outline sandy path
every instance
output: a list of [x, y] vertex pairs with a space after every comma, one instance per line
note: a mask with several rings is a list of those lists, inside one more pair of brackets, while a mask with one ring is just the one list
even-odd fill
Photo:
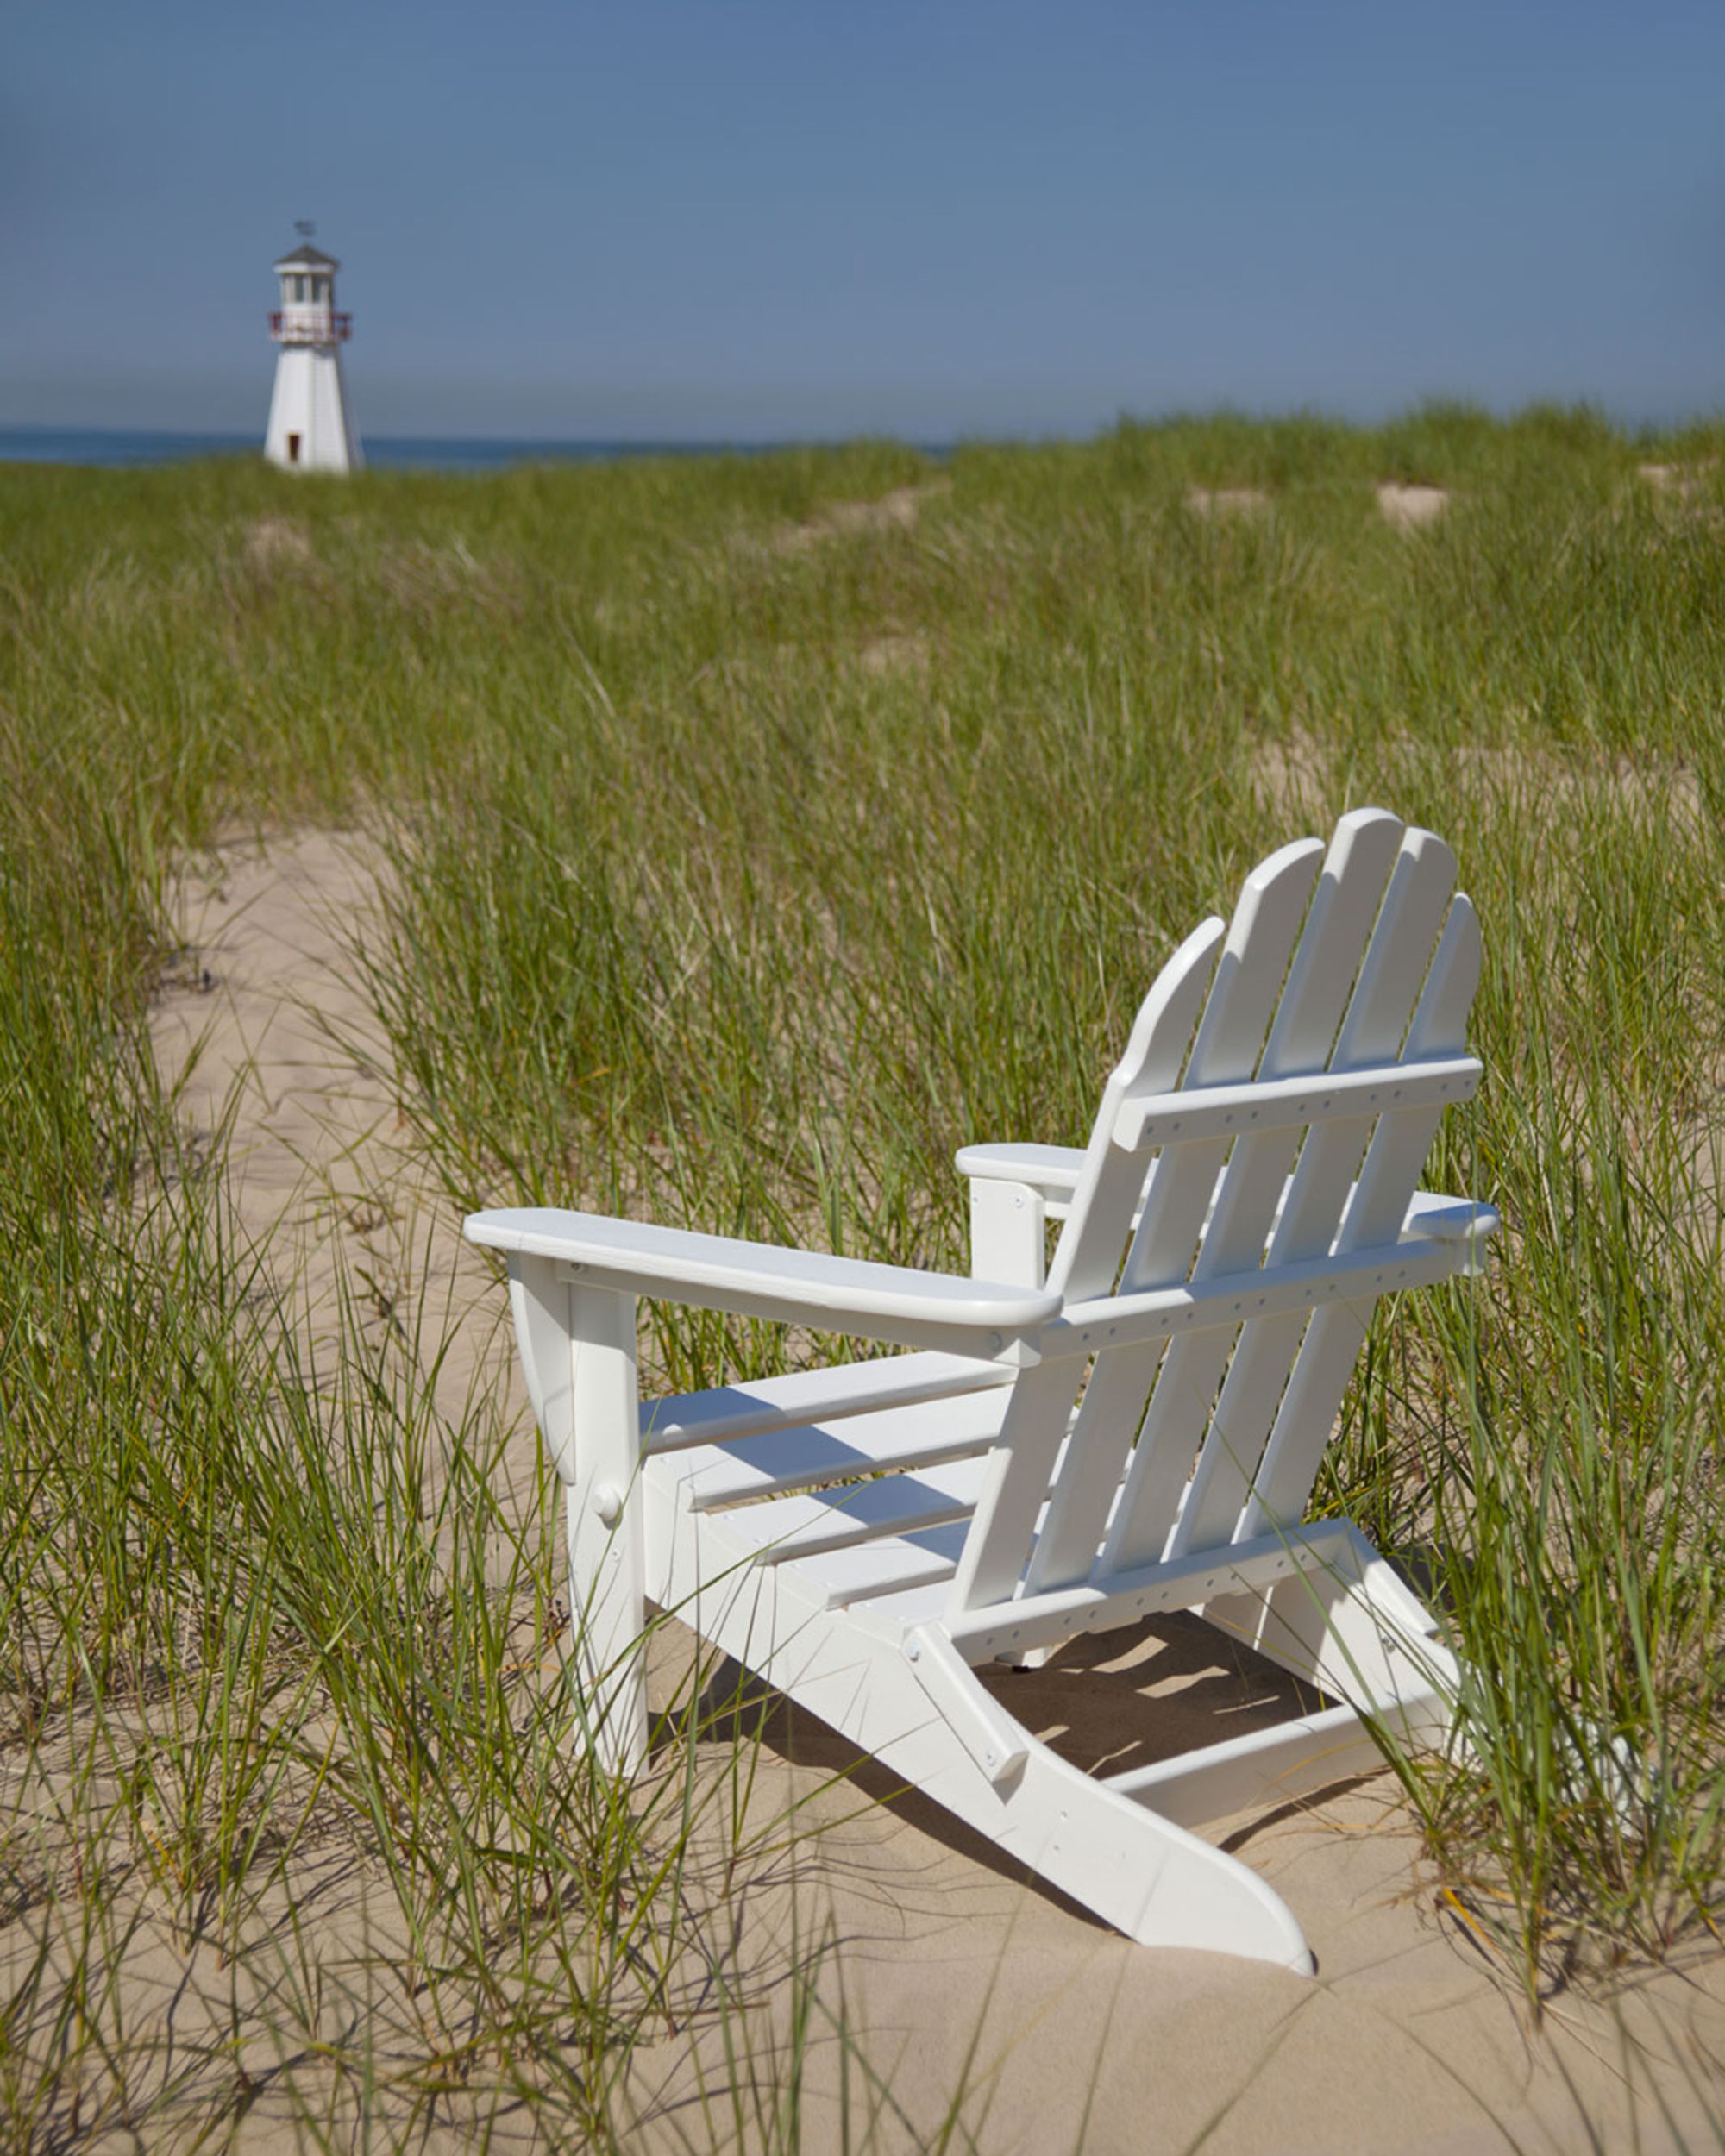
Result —
[[[841, 1946], [821, 1980], [910, 2123], [891, 2126], [878, 2146], [911, 2148], [934, 2132], [966, 2074], [977, 2089], [963, 2115], [980, 2148], [1250, 2151], [1640, 2147], [1716, 2145], [1725, 2106], [1725, 1976], [1717, 1959], [1693, 1977], [1666, 1971], [1611, 2007], [1559, 1997], [1540, 2038], [1529, 2037], [1502, 1972], [1438, 1897], [1386, 1776], [1310, 1810], [1230, 1823], [1235, 1839], [1302, 1917], [1320, 1963], [1315, 1982], [1216, 1957], [1140, 1949], [1000, 1870], [986, 1846], [916, 1798], [881, 1804], [881, 1777], [869, 1766], [835, 1785], [851, 1761], [820, 1726], [778, 1712], [750, 1810], [766, 1818], [800, 1800], [824, 1833], [754, 1872], [737, 1895], [742, 1967], [757, 1973], [771, 2001], [761, 2040], [782, 2038], [797, 1949], [828, 1923]], [[422, 1307], [454, 1337], [443, 1381], [454, 1408], [473, 1377], [501, 1382], [495, 1286], [462, 1244], [445, 1201], [404, 1149], [382, 1037], [353, 980], [344, 943], [373, 904], [375, 856], [356, 842], [312, 833], [226, 859], [219, 880], [186, 891], [185, 982], [162, 1000], [154, 1033], [164, 1073], [183, 1076], [182, 1112], [205, 1128], [232, 1114], [231, 1157], [242, 1217], [254, 1233], [275, 1235], [276, 1268], [310, 1338], [334, 1338], [343, 1273], [363, 1285], [361, 1324], [381, 1328]], [[1176, 1627], [1154, 1642], [1120, 1633], [1095, 1644], [1089, 1675], [1059, 1667], [1020, 1680], [1025, 1718], [1100, 1753], [1116, 1744], [1126, 1694], [1156, 1690], [1162, 1716], [1208, 1730], [1263, 1692], [1263, 1672], [1201, 1650]], [[709, 2029], [637, 2053], [630, 2084], [647, 2120], [643, 2146], [706, 2148], [713, 2128], [690, 2100], [697, 2078], [716, 2088], [726, 2072], [718, 2036]], [[806, 2147], [838, 2147], [840, 2051], [818, 2032], [805, 2096]], [[525, 1426], [511, 1457], [523, 1502], [535, 1488]]]
[[275, 1284], [287, 1291], [306, 1339], [321, 1348], [341, 1337], [344, 1297], [373, 1343], [388, 1328], [405, 1337], [418, 1322], [455, 1342], [440, 1390], [452, 1409], [483, 1360], [489, 1367], [497, 1313], [489, 1270], [459, 1238], [435, 1181], [405, 1148], [405, 1127], [387, 1081], [389, 1045], [355, 978], [348, 945], [373, 921], [379, 856], [353, 834], [308, 832], [269, 848], [226, 849], [216, 874], [187, 883], [180, 912], [181, 961], [152, 1018], [159, 1069], [179, 1087], [179, 1109], [187, 1126], [206, 1134], [230, 1117], [229, 1179], [242, 1228], [269, 1250]]

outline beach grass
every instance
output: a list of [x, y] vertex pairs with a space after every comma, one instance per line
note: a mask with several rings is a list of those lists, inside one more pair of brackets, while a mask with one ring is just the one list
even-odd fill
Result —
[[[697, 1746], [694, 1676], [655, 1781], [631, 1802], [593, 1770], [549, 1667], [568, 1614], [555, 1534], [499, 1501], [495, 1407], [440, 1412], [421, 1356], [368, 1349], [355, 1322], [333, 1368], [317, 1367], [229, 1207], [220, 1146], [191, 1145], [150, 1057], [149, 1001], [174, 964], [177, 879], [219, 837], [315, 823], [371, 830], [388, 853], [386, 924], [362, 956], [408, 1117], [457, 1210], [480, 1202], [571, 1202], [901, 1262], [966, 1264], [957, 1145], [987, 1138], [1078, 1143], [1141, 994], [1175, 943], [1272, 847], [1375, 801], [1446, 837], [1485, 925], [1478, 1100], [1450, 1118], [1426, 1181], [1492, 1201], [1506, 1221], [1486, 1277], [1382, 1310], [1320, 1489], [1433, 1587], [1476, 1676], [1454, 1757], [1397, 1761], [1446, 1888], [1530, 1999], [1716, 1938], [1725, 1858], [1725, 1524], [1719, 1461], [1725, 1052], [1725, 428], [1632, 441], [1590, 412], [1431, 408], [1378, 430], [1216, 417], [1038, 447], [966, 445], [938, 462], [897, 444], [451, 477], [286, 478], [242, 459], [139, 473], [0, 470], [0, 2122], [11, 2146], [60, 2146], [153, 2120], [232, 2133], [298, 2056], [326, 2067], [304, 2136], [333, 2147], [386, 2090], [411, 2122], [525, 2112], [601, 2146], [627, 2122], [630, 2046], [740, 2005], [724, 1941], [727, 1870], [783, 1833], [751, 1806], [750, 1749]], [[295, 1917], [344, 1865], [369, 1881], [368, 1952], [388, 1980], [358, 2009], [330, 1996]], [[691, 1386], [762, 1368], [785, 1344], [762, 1327], [659, 1311], [644, 1343], [648, 1379]], [[182, 2052], [130, 2036], [127, 1969], [190, 1970], [203, 2018]], [[795, 2045], [709, 2123], [752, 2144], [798, 2145]], [[1449, 489], [1430, 523], [1398, 530], [1374, 498], [1383, 484]], [[856, 2146], [894, 2122], [861, 2059]]]

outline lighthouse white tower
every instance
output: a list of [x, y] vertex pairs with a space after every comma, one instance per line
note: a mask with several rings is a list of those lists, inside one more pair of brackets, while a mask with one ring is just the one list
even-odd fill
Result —
[[301, 224], [306, 241], [273, 265], [280, 283], [281, 309], [269, 317], [271, 333], [279, 349], [265, 444], [266, 458], [283, 468], [344, 473], [361, 468], [362, 456], [347, 404], [339, 348], [351, 335], [351, 316], [334, 311], [334, 278], [340, 263], [310, 244], [310, 224]]

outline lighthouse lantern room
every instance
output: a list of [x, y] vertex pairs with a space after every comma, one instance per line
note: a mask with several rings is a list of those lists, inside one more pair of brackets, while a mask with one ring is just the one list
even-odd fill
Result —
[[359, 469], [363, 461], [347, 401], [339, 349], [351, 335], [351, 316], [336, 311], [334, 279], [340, 263], [310, 243], [310, 225], [300, 226], [307, 240], [273, 266], [280, 284], [280, 308], [269, 317], [271, 335], [279, 348], [265, 443], [266, 458], [282, 468], [343, 473]]

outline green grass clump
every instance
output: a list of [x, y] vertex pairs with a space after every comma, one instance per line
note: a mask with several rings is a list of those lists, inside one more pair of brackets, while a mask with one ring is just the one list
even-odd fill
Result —
[[[1725, 1034], [1725, 497], [1718, 428], [1638, 442], [1582, 412], [1430, 408], [1377, 430], [1221, 417], [1120, 428], [1085, 445], [964, 446], [941, 465], [898, 445], [449, 478], [286, 479], [245, 460], [140, 473], [0, 472], [0, 1734], [13, 1782], [72, 1792], [53, 1815], [9, 1799], [0, 1889], [13, 1980], [0, 2041], [0, 2118], [16, 2145], [152, 2116], [243, 2117], [274, 2070], [234, 2044], [238, 2026], [319, 2049], [353, 2105], [383, 2076], [410, 2109], [483, 2083], [604, 2139], [631, 2036], [721, 1994], [683, 1807], [747, 1808], [687, 1772], [632, 1811], [582, 1764], [560, 1692], [536, 1683], [562, 1579], [540, 1531], [502, 1514], [487, 1403], [452, 1428], [411, 1357], [348, 1346], [338, 1371], [310, 1369], [224, 1208], [219, 1162], [190, 1155], [152, 1069], [145, 1024], [180, 863], [232, 830], [363, 819], [384, 834], [398, 874], [369, 975], [411, 1117], [458, 1202], [570, 1200], [904, 1261], [965, 1262], [955, 1147], [981, 1138], [1079, 1139], [1140, 995], [1175, 942], [1275, 843], [1377, 800], [1451, 839], [1487, 930], [1476, 1031], [1489, 1083], [1446, 1132], [1430, 1181], [1491, 1198], [1508, 1225], [1486, 1281], [1382, 1313], [1323, 1489], [1437, 1578], [1479, 1677], [1468, 1758], [1406, 1769], [1443, 1876], [1534, 1992], [1563, 1972], [1668, 1953], [1716, 1925], [1725, 1852], [1717, 1380], [1725, 1333], [1718, 1156]], [[377, 1937], [417, 2079], [321, 1988], [291, 1911], [348, 1848], [383, 1882]], [[127, 2046], [115, 1971], [162, 1941], [231, 1985], [198, 2071]], [[745, 1326], [665, 1316], [649, 1345], [667, 1379], [711, 1383], [775, 1349]], [[1392, 530], [1371, 491], [1388, 481], [1452, 490], [1432, 525]], [[1193, 491], [1251, 488], [1268, 501], [1205, 511]]]

